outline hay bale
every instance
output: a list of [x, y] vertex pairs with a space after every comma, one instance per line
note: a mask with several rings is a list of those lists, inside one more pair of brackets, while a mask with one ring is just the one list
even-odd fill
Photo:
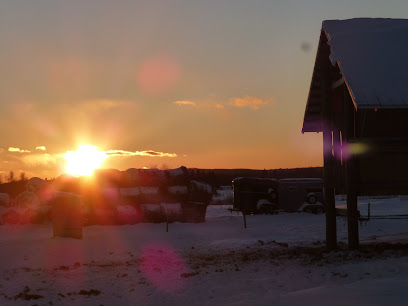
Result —
[[40, 201], [37, 195], [34, 191], [25, 191], [21, 193], [15, 198], [15, 206], [21, 208], [36, 208], [40, 206]]
[[207, 206], [207, 204], [200, 202], [186, 202], [182, 204], [182, 208], [183, 222], [189, 222], [196, 223], [205, 222], [205, 218]]
[[151, 203], [147, 204], [142, 204], [140, 205], [142, 216], [143, 223], [144, 222], [148, 222], [159, 223], [164, 222], [166, 221], [166, 217], [164, 213], [160, 204], [160, 203], [155, 204], [157, 203], [152, 204]]
[[10, 196], [6, 193], [0, 193], [0, 206], [3, 206], [8, 207], [10, 204]]

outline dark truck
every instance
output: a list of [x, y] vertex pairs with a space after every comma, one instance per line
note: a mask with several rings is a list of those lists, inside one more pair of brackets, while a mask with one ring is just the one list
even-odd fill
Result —
[[323, 188], [323, 181], [318, 178], [294, 178], [286, 179], [258, 178], [240, 177], [233, 180], [233, 209], [242, 211], [247, 214], [252, 213], [274, 213], [280, 210], [289, 212], [302, 211], [313, 213], [324, 213]]

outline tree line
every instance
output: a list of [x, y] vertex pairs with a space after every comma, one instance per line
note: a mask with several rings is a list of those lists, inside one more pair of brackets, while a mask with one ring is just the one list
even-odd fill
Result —
[[18, 176], [16, 176], [14, 171], [11, 170], [6, 176], [0, 175], [0, 184], [6, 183], [10, 183], [18, 181], [22, 181], [26, 182], [28, 179], [25, 172], [20, 172]]
[[[270, 178], [280, 179], [285, 178], [298, 178], [302, 177], [317, 178], [323, 178], [323, 167], [309, 167], [307, 168], [297, 168], [261, 170], [245, 169], [211, 169], [187, 168], [187, 170], [189, 179], [205, 182], [211, 185], [215, 190], [221, 186], [232, 186], [232, 180], [238, 177], [247, 177]], [[13, 198], [25, 190], [28, 178], [25, 172], [21, 172], [17, 176], [14, 171], [10, 171], [6, 176], [0, 176], [0, 193], [8, 193]], [[55, 182], [55, 178], [48, 181], [51, 182]]]

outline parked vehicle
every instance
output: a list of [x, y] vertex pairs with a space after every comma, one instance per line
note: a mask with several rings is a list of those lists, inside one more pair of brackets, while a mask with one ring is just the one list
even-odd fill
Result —
[[302, 211], [316, 213], [323, 213], [324, 211], [323, 180], [319, 178], [291, 178], [289, 179], [283, 179], [279, 180], [279, 203], [280, 209], [291, 212], [298, 211]]
[[274, 179], [256, 178], [241, 177], [233, 179], [233, 208], [236, 210], [240, 210], [246, 213], [272, 213], [278, 209], [278, 180]]
[[324, 213], [323, 186], [323, 181], [318, 178], [294, 178], [277, 180], [268, 178], [253, 178], [241, 177], [233, 180], [234, 199], [233, 210], [240, 210], [246, 213], [273, 213], [281, 210], [289, 212], [302, 211], [313, 213]]

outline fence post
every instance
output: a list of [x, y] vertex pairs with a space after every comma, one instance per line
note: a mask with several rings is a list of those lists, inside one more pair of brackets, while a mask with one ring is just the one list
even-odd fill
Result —
[[246, 229], [247, 228], [246, 217], [245, 213], [242, 209], [241, 213], [242, 211], [244, 222], [244, 228]]

